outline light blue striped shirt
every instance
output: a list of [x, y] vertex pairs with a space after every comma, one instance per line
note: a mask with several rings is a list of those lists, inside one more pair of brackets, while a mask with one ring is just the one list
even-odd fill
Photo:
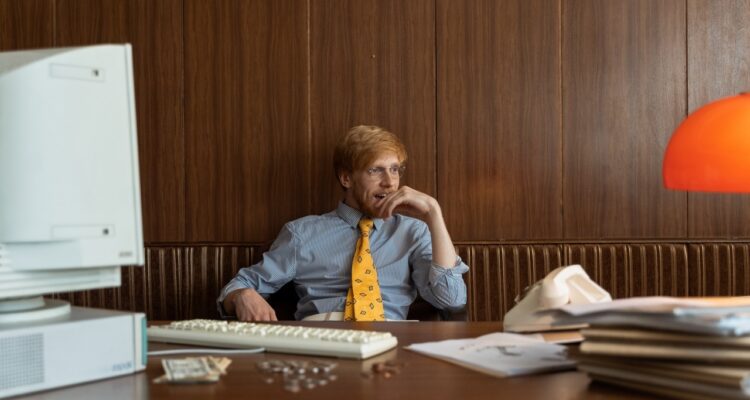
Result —
[[[242, 269], [222, 290], [217, 300], [220, 311], [223, 315], [222, 303], [227, 294], [237, 289], [252, 288], [266, 298], [290, 281], [294, 281], [299, 300], [295, 316], [298, 320], [314, 314], [344, 310], [344, 304], [351, 281], [351, 265], [355, 247], [359, 236], [358, 223], [363, 214], [341, 202], [336, 210], [323, 215], [304, 217], [286, 224], [270, 249], [259, 263]], [[375, 219], [370, 238], [371, 249], [376, 267], [387, 319], [405, 319], [410, 306], [418, 294], [438, 309], [457, 310], [466, 305], [466, 287], [461, 275], [468, 271], [468, 266], [458, 258], [455, 267], [445, 268], [432, 263], [432, 249], [430, 232], [426, 224], [420, 220], [400, 215], [395, 215], [387, 220]]]

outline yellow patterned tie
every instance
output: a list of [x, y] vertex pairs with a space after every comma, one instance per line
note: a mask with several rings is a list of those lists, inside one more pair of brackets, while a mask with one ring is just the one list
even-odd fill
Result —
[[352, 283], [347, 295], [344, 318], [348, 321], [385, 321], [384, 310], [376, 270], [370, 249], [369, 235], [374, 223], [371, 219], [363, 218], [359, 223], [361, 235], [357, 243], [352, 263]]

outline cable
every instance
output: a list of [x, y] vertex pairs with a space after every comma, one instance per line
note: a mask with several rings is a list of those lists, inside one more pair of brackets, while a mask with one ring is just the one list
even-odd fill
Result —
[[176, 354], [206, 353], [211, 354], [255, 354], [265, 352], [265, 348], [259, 347], [260, 348], [246, 349], [234, 349], [230, 350], [212, 349], [205, 348], [189, 349], [178, 349], [155, 351], [149, 351], [147, 356], [156, 356]]

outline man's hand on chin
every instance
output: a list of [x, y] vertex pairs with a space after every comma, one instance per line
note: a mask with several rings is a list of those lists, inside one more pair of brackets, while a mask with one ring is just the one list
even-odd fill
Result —
[[413, 189], [407, 186], [403, 186], [395, 192], [390, 194], [374, 208], [377, 213], [376, 217], [386, 219], [397, 213], [422, 220], [429, 225], [435, 217], [442, 217], [440, 208], [438, 202], [432, 197], [426, 194]]

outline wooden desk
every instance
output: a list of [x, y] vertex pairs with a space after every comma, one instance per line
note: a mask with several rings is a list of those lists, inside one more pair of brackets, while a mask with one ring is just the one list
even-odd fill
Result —
[[[389, 331], [398, 337], [399, 348], [364, 361], [327, 359], [338, 361], [337, 380], [327, 385], [295, 393], [285, 391], [280, 378], [271, 384], [264, 382], [265, 375], [256, 370], [256, 362], [276, 359], [311, 360], [317, 357], [265, 353], [254, 355], [231, 355], [232, 364], [219, 383], [194, 385], [152, 384], [152, 380], [163, 373], [159, 357], [152, 357], [145, 372], [118, 378], [41, 393], [23, 398], [46, 399], [104, 399], [108, 400], [129, 399], [302, 399], [399, 399], [407, 397], [430, 399], [523, 399], [654, 399], [647, 395], [597, 383], [591, 384], [585, 374], [574, 371], [502, 379], [489, 376], [400, 348], [411, 343], [473, 337], [501, 330], [500, 322], [390, 322], [368, 323], [326, 322], [282, 322], [285, 324]], [[393, 360], [404, 364], [401, 373], [388, 378], [378, 375], [366, 378], [362, 373], [369, 371], [374, 362]], [[151, 349], [166, 346], [152, 343]]]

